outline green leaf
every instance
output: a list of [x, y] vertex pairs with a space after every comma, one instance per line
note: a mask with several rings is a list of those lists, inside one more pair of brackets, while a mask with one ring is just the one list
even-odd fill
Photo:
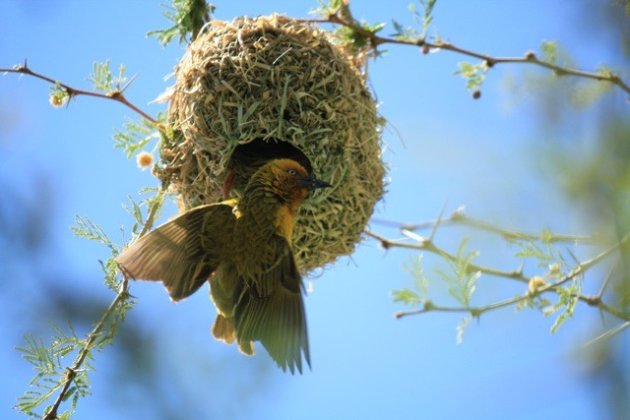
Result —
[[206, 0], [173, 0], [171, 6], [164, 6], [168, 9], [162, 14], [174, 25], [162, 30], [149, 31], [146, 35], [156, 37], [161, 44], [165, 46], [172, 42], [179, 34], [179, 44], [188, 42], [188, 36], [190, 36], [190, 42], [194, 41], [205, 24], [210, 21], [215, 9], [215, 6], [206, 2]]
[[311, 10], [310, 14], [316, 15], [326, 19], [330, 16], [338, 13], [345, 6], [343, 0], [329, 0], [327, 1], [319, 0], [319, 6], [316, 8]]
[[416, 30], [412, 28], [406, 27], [394, 20], [392, 20], [392, 25], [395, 31], [390, 35], [397, 40], [415, 42], [421, 38], [421, 34]]
[[372, 33], [373, 34], [375, 34], [380, 31], [386, 26], [386, 22], [382, 22], [380, 23], [372, 24], [366, 23], [362, 23], [361, 26], [364, 29]]
[[25, 359], [35, 367], [37, 373], [30, 383], [31, 389], [27, 390], [23, 395], [19, 397], [15, 408], [20, 411], [30, 416], [42, 417], [33, 411], [50, 399], [52, 395], [62, 387], [65, 376], [65, 370], [62, 368], [60, 360], [62, 356], [55, 350], [54, 346], [47, 347], [42, 340], [29, 336], [24, 339], [25, 345], [17, 348], [18, 351], [22, 352]]
[[351, 45], [354, 50], [361, 50], [368, 46], [369, 39], [365, 36], [356, 31], [349, 27], [343, 26], [336, 29], [334, 33], [336, 37], [342, 44]]
[[66, 393], [63, 398], [62, 401], [66, 401], [67, 400], [74, 395], [77, 390], [76, 386], [71, 386]]
[[412, 306], [419, 305], [421, 302], [420, 296], [415, 292], [409, 289], [401, 289], [399, 290], [394, 290], [392, 293], [392, 297], [394, 302], [399, 302], [408, 305]]
[[573, 282], [568, 288], [558, 288], [557, 291], [559, 293], [560, 299], [557, 305], [558, 309], [564, 309], [555, 320], [551, 328], [551, 333], [555, 334], [564, 323], [568, 319], [573, 316], [576, 305], [579, 299], [578, 297], [581, 290], [580, 282], [575, 277]]
[[104, 262], [102, 261], [98, 261], [105, 276], [104, 281], [107, 287], [117, 294], [120, 289], [121, 279], [119, 276], [119, 268], [114, 258], [110, 258]]
[[447, 260], [450, 270], [446, 270], [438, 269], [437, 272], [447, 284], [449, 293], [453, 298], [464, 306], [469, 307], [473, 295], [476, 289], [476, 281], [481, 276], [480, 272], [471, 269], [472, 260], [479, 255], [479, 251], [467, 251], [468, 238], [462, 240], [455, 256], [455, 260]]
[[399, 302], [408, 305], [419, 305], [428, 301], [428, 281], [424, 275], [422, 254], [419, 254], [411, 259], [410, 265], [404, 265], [403, 269], [412, 275], [414, 279], [413, 286], [413, 290], [408, 288], [392, 291], [392, 297], [394, 302]]
[[433, 10], [438, 0], [422, 0], [419, 2], [423, 5], [424, 11], [422, 21], [422, 37], [424, 38], [427, 36], [429, 28], [433, 20]]
[[109, 238], [102, 228], [84, 216], [76, 215], [75, 218], [76, 225], [70, 228], [75, 235], [99, 242], [105, 245], [113, 251], [118, 252], [118, 246], [113, 243]]
[[[58, 416], [58, 420], [67, 420], [71, 419], [71, 418], [74, 413], [74, 411], [72, 410], [68, 410], [59, 415]], [[76, 395], [75, 396], [76, 398]]]
[[484, 81], [488, 71], [488, 67], [485, 61], [475, 64], [466, 62], [462, 62], [458, 63], [458, 69], [454, 73], [461, 76], [468, 81], [467, 82], [466, 87], [470, 90], [478, 90], [482, 85]]
[[423, 255], [419, 254], [412, 258], [411, 266], [407, 268], [407, 272], [408, 271], [413, 275], [414, 279], [414, 288], [420, 295], [424, 300], [428, 299], [429, 287], [429, 282], [424, 273], [423, 259]]
[[558, 47], [556, 41], [543, 41], [540, 48], [544, 60], [552, 64], [557, 64], [558, 58]]
[[113, 137], [114, 141], [114, 147], [123, 150], [128, 158], [131, 158], [146, 147], [152, 140], [161, 140], [161, 135], [155, 124], [142, 118], [139, 122], [128, 121], [124, 123], [123, 130], [117, 130]]
[[95, 89], [108, 95], [112, 95], [123, 91], [128, 83], [128, 80], [125, 76], [126, 67], [122, 64], [119, 67], [118, 75], [114, 76], [111, 71], [109, 60], [102, 63], [96, 62], [93, 65], [93, 71], [89, 79], [93, 84]]
[[526, 241], [518, 252], [514, 253], [516, 257], [524, 259], [531, 258], [538, 260], [537, 265], [542, 268], [549, 268], [553, 266], [558, 268], [555, 271], [554, 275], [560, 274], [560, 269], [565, 266], [563, 255], [553, 247], [553, 243], [549, 241], [544, 242], [542, 247], [538, 244], [532, 241]]

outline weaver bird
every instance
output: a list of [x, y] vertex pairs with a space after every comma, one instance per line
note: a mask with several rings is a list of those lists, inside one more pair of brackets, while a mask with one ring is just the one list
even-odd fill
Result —
[[297, 162], [306, 170], [309, 175], [312, 173], [311, 163], [304, 153], [290, 143], [273, 139], [267, 140], [258, 138], [246, 144], [238, 145], [234, 150], [227, 165], [227, 170], [223, 185], [223, 191], [224, 199], [227, 199], [230, 192], [233, 189], [243, 192], [250, 178], [258, 169], [271, 160], [276, 159], [290, 159]]
[[184, 213], [137, 240], [116, 258], [124, 275], [130, 278], [163, 282], [172, 300], [178, 301], [194, 293], [204, 282], [209, 281], [212, 299], [218, 312], [212, 331], [216, 338], [229, 344], [236, 341], [241, 351], [250, 355], [254, 353], [253, 342], [259, 340], [281, 369], [302, 372], [302, 356], [310, 368], [310, 358], [303, 295], [304, 287], [291, 250], [291, 236], [298, 208], [311, 190], [331, 186], [310, 176], [303, 166], [291, 159], [274, 159], [265, 164], [252, 175], [238, 204], [234, 200], [196, 207]]

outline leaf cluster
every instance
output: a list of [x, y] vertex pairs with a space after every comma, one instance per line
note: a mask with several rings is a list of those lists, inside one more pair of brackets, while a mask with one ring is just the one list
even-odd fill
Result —
[[125, 77], [126, 67], [123, 63], [119, 66], [117, 74], [112, 73], [109, 60], [102, 63], [96, 62], [93, 65], [93, 71], [89, 78], [97, 91], [100, 91], [109, 96], [113, 96], [124, 91], [129, 85], [131, 81]]
[[486, 77], [489, 68], [486, 61], [481, 62], [476, 64], [466, 62], [462, 62], [458, 63], [458, 70], [454, 73], [459, 75], [466, 80], [466, 88], [470, 90], [479, 90], [481, 87]]
[[158, 146], [163, 137], [161, 127], [164, 127], [165, 115], [159, 115], [156, 123], [142, 119], [138, 122], [132, 121], [125, 122], [122, 130], [117, 130], [113, 136], [115, 148], [122, 149], [127, 157], [131, 158], [139, 152], [146, 148], [148, 144], [155, 140], [158, 140]]
[[62, 401], [71, 401], [69, 410], [59, 415], [59, 418], [69, 418], [75, 410], [79, 398], [90, 395], [87, 370], [93, 367], [86, 361], [84, 369], [73, 371], [64, 367], [63, 360], [77, 354], [79, 350], [85, 346], [85, 340], [79, 338], [70, 325], [67, 331], [57, 326], [53, 326], [55, 331], [52, 342], [47, 345], [40, 339], [30, 336], [25, 337], [25, 345], [17, 348], [23, 355], [24, 359], [34, 366], [38, 373], [30, 382], [30, 388], [19, 398], [15, 408], [32, 418], [41, 418], [52, 411], [52, 404], [47, 405], [41, 414], [35, 410], [50, 401], [64, 386], [71, 376], [74, 383], [67, 390]]
[[164, 5], [168, 9], [163, 13], [167, 20], [173, 23], [171, 27], [161, 30], [148, 31], [147, 36], [154, 36], [164, 46], [169, 45], [177, 36], [179, 44], [188, 43], [192, 42], [197, 36], [205, 24], [210, 21], [216, 7], [204, 0], [172, 0], [172, 5]]

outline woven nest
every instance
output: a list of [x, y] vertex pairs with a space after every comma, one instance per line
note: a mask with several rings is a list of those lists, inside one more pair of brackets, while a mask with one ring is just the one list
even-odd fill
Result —
[[[257, 142], [272, 148], [281, 145], [298, 149], [308, 160], [316, 177], [330, 183], [334, 187], [314, 192], [303, 204], [293, 233], [293, 248], [300, 271], [305, 272], [333, 261], [339, 256], [351, 254], [377, 202], [383, 194], [384, 165], [381, 159], [381, 131], [383, 120], [376, 112], [376, 104], [364, 84], [364, 79], [347, 55], [330, 41], [329, 34], [313, 25], [301, 23], [286, 17], [273, 15], [269, 17], [239, 18], [231, 22], [215, 21], [191, 44], [176, 69], [176, 82], [169, 109], [169, 119], [176, 135], [163, 143], [157, 175], [178, 192], [184, 208], [222, 200], [223, 181], [233, 153], [240, 147]], [[233, 196], [242, 192], [236, 189]]]

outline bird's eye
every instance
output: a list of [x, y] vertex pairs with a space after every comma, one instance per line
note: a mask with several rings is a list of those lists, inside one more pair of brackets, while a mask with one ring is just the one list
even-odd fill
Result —
[[287, 172], [289, 174], [293, 176], [297, 175], [297, 174], [296, 170], [292, 169], [288, 169]]

